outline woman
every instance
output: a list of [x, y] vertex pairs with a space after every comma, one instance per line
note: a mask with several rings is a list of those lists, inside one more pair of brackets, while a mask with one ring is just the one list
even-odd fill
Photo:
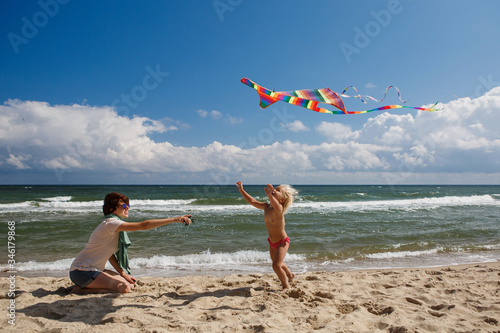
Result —
[[[70, 278], [75, 285], [70, 293], [86, 294], [118, 292], [123, 293], [131, 292], [137, 280], [129, 274], [126, 250], [128, 238], [126, 235], [126, 231], [148, 230], [172, 223], [180, 222], [186, 225], [192, 224], [191, 215], [187, 215], [170, 218], [149, 220], [137, 223], [128, 223], [121, 220], [128, 217], [128, 212], [130, 207], [128, 198], [118, 193], [109, 193], [104, 200], [103, 211], [105, 218], [96, 228], [91, 235], [86, 247], [77, 255], [70, 268]], [[113, 266], [116, 272], [104, 269], [107, 261]], [[119, 261], [115, 255], [119, 247], [120, 239], [120, 251], [119, 258], [126, 262]]]

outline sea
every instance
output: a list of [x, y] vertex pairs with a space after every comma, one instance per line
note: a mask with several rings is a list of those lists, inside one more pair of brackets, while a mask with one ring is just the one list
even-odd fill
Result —
[[[130, 232], [129, 237], [132, 243], [128, 250], [133, 276], [171, 277], [193, 275], [224, 275], [258, 273], [273, 273], [262, 211], [247, 204], [234, 185], [189, 185], [184, 186], [170, 185], [116, 185], [0, 186], [0, 271], [28, 276], [67, 276], [72, 260], [85, 246], [91, 233], [103, 218], [102, 209], [104, 195], [111, 192], [119, 192], [129, 197], [131, 206], [127, 222], [139, 222], [144, 220], [192, 214], [194, 222], [190, 227], [177, 223], [145, 231]], [[328, 271], [334, 272], [371, 269], [410, 268], [492, 262], [500, 259], [500, 186], [420, 186], [383, 186], [297, 185], [298, 196], [286, 215], [286, 231], [292, 241], [285, 262], [293, 272]], [[263, 185], [245, 185], [245, 190], [259, 201], [267, 201]]]

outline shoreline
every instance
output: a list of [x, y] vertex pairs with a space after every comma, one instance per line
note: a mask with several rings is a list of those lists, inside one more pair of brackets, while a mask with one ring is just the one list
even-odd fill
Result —
[[[257, 274], [272, 274], [271, 262], [263, 264], [249, 265], [245, 268], [228, 270], [228, 269], [213, 268], [209, 269], [204, 265], [196, 269], [190, 268], [178, 268], [182, 265], [173, 265], [172, 267], [158, 268], [136, 268], [132, 267], [132, 276], [142, 277], [170, 278], [192, 276], [227, 276], [237, 274], [244, 275]], [[495, 255], [490, 257], [489, 259], [481, 261], [473, 261], [446, 263], [437, 263], [431, 266], [425, 262], [418, 264], [406, 266], [382, 267], [359, 266], [351, 267], [342, 266], [328, 269], [324, 269], [320, 264], [314, 264], [306, 270], [294, 263], [287, 262], [292, 271], [299, 274], [318, 272], [338, 273], [343, 272], [354, 272], [380, 270], [428, 269], [433, 269], [449, 267], [456, 267], [472, 265], [493, 264], [500, 261], [500, 252], [497, 260]], [[19, 270], [15, 272], [18, 276], [30, 278], [35, 277], [65, 277], [69, 276], [69, 270]], [[0, 276], [10, 274], [7, 269], [0, 270]], [[106, 269], [114, 270], [109, 264]]]
[[[68, 277], [26, 277], [18, 274], [16, 280], [18, 297], [14, 298], [16, 327], [4, 322], [5, 332], [26, 331], [40, 332], [51, 330], [78, 332], [82, 331], [103, 332], [178, 332], [190, 330], [196, 332], [308, 332], [316, 330], [328, 332], [387, 332], [433, 332], [437, 331], [472, 332], [496, 332], [500, 330], [500, 261], [495, 262], [415, 268], [377, 269], [337, 272], [308, 272], [297, 275], [290, 292], [280, 292], [280, 284], [275, 274], [235, 274], [222, 276], [142, 277], [131, 294], [66, 295], [63, 288], [72, 285]], [[8, 282], [2, 278], [1, 308], [5, 311], [12, 299], [7, 296]]]

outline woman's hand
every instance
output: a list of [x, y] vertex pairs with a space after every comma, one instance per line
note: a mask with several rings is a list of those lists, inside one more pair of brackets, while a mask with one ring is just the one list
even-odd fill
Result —
[[120, 275], [128, 282], [132, 284], [135, 284], [137, 281], [137, 279], [130, 275], [129, 275], [123, 271]]
[[193, 216], [191, 215], [183, 215], [185, 216], [181, 216], [180, 218], [182, 223], [187, 226], [188, 225], [192, 223], [191, 217]]

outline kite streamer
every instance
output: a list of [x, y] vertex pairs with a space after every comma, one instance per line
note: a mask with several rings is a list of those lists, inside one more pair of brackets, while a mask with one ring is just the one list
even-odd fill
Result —
[[[399, 100], [403, 103], [407, 103], [401, 99], [401, 95], [399, 90], [398, 88], [394, 86], [390, 86], [386, 88], [384, 95], [384, 97], [380, 100], [378, 100], [370, 96], [363, 96], [358, 93], [357, 89], [353, 86], [350, 86], [345, 89], [344, 90], [340, 96], [345, 97], [354, 97], [360, 98], [361, 101], [366, 104], [367, 103], [363, 98], [363, 97], [368, 98], [376, 102], [382, 102], [385, 98], [387, 94], [387, 91], [392, 88], [396, 89], [398, 96]], [[351, 96], [347, 95], [345, 95], [345, 92], [350, 88], [354, 89], [358, 95]]]
[[[261, 108], [266, 108], [276, 102], [281, 101], [306, 108], [320, 113], [341, 114], [359, 114], [392, 109], [405, 108], [432, 112], [440, 109], [433, 108], [438, 104], [436, 103], [429, 108], [415, 107], [396, 105], [390, 105], [363, 111], [347, 111], [341, 97], [355, 97], [360, 98], [363, 103], [366, 103], [363, 97], [379, 102], [383, 101], [387, 95], [387, 91], [391, 88], [396, 88], [400, 101], [404, 103], [401, 99], [400, 91], [397, 87], [391, 86], [386, 89], [384, 96], [380, 101], [370, 96], [360, 96], [355, 87], [351, 86], [347, 87], [340, 95], [328, 88], [300, 90], [277, 92], [267, 89], [255, 83], [247, 78], [242, 78], [241, 82], [250, 87], [256, 89], [260, 99], [260, 104]], [[332, 111], [319, 106], [320, 103], [332, 105], [341, 111]], [[353, 88], [358, 95], [351, 96], [343, 94], [350, 88]]]

